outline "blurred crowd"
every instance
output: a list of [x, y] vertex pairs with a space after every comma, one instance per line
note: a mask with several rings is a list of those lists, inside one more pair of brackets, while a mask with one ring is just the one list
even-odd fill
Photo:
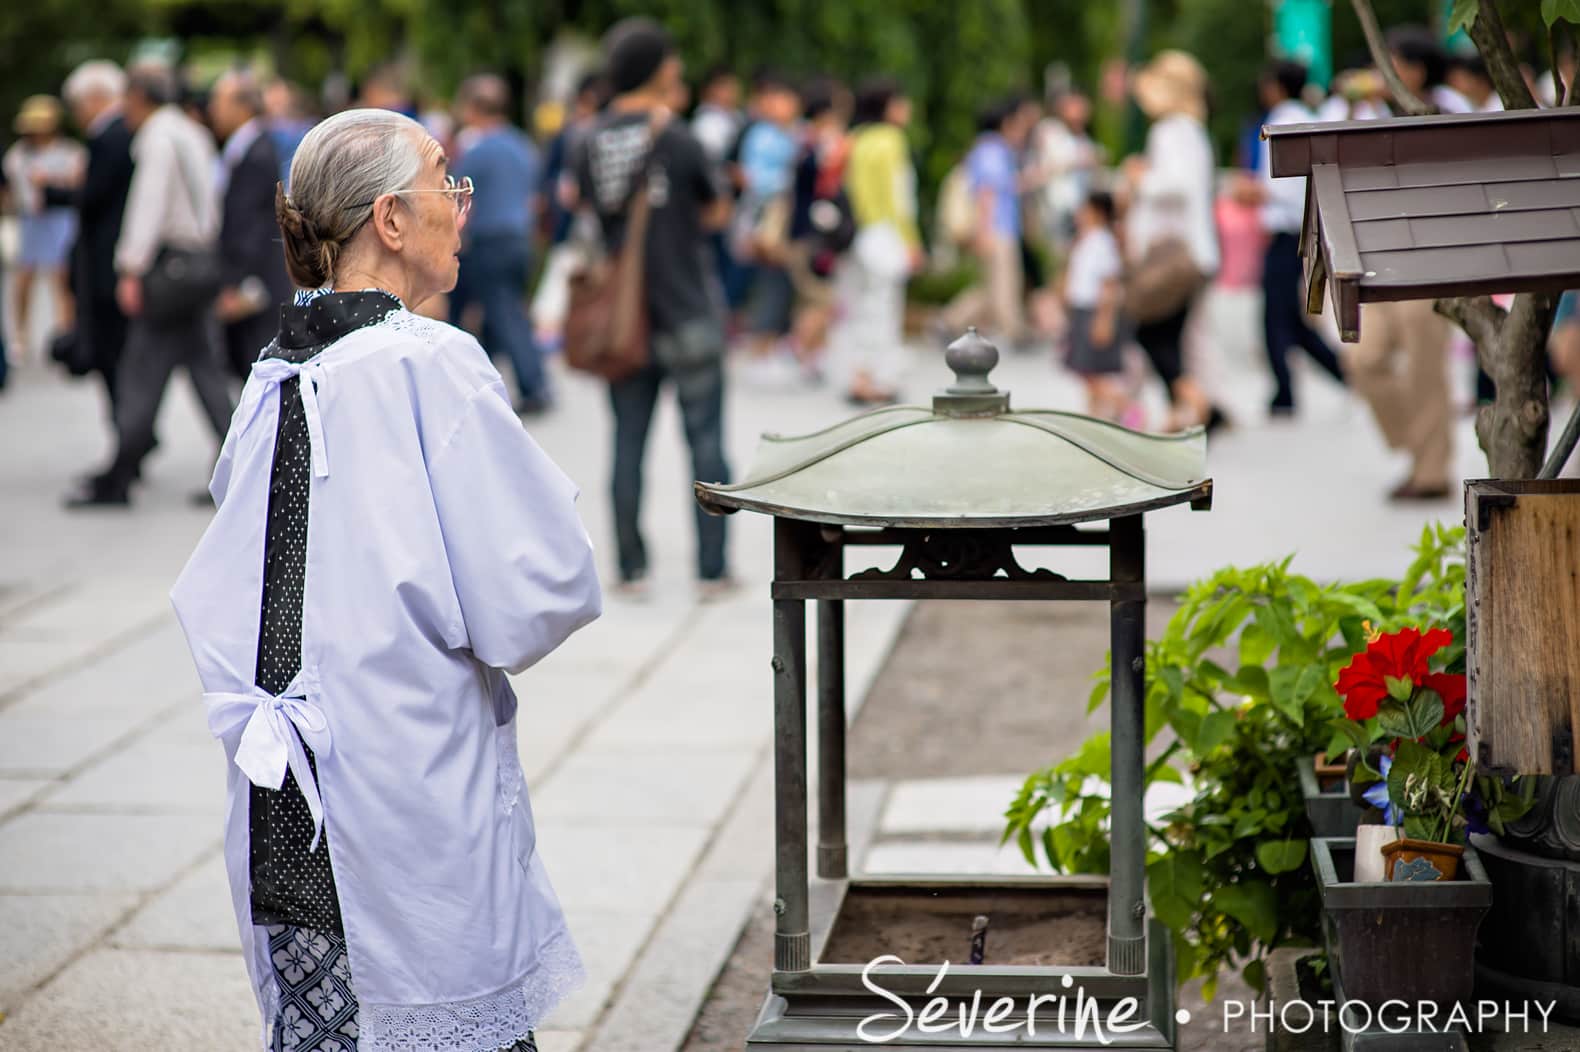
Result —
[[[395, 109], [417, 118], [442, 145], [470, 195], [458, 284], [450, 296], [410, 307], [468, 328], [512, 369], [518, 410], [525, 416], [552, 410], [556, 399], [546, 359], [560, 343], [576, 274], [619, 245], [637, 186], [651, 202], [644, 295], [660, 372], [639, 389], [614, 383], [617, 505], [639, 499], [641, 451], [660, 379], [675, 379], [680, 363], [733, 353], [740, 382], [775, 387], [834, 384], [857, 406], [881, 406], [896, 399], [908, 341], [942, 345], [973, 325], [1008, 352], [1042, 350], [1083, 382], [1090, 413], [1140, 428], [1219, 427], [1231, 421], [1203, 372], [1218, 339], [1202, 307], [1212, 291], [1260, 290], [1272, 418], [1296, 412], [1298, 383], [1287, 358], [1293, 349], [1370, 404], [1389, 443], [1409, 452], [1413, 466], [1393, 497], [1438, 500], [1450, 489], [1454, 333], [1427, 303], [1368, 304], [1361, 344], [1340, 346], [1332, 322], [1305, 314], [1297, 248], [1305, 195], [1300, 180], [1271, 180], [1260, 125], [1391, 116], [1384, 78], [1373, 68], [1344, 70], [1321, 92], [1294, 62], [1269, 62], [1235, 167], [1221, 169], [1208, 133], [1209, 75], [1190, 54], [1165, 50], [1122, 81], [1147, 121], [1144, 149], [1111, 159], [1091, 133], [1093, 97], [1077, 88], [1006, 95], [981, 109], [976, 137], [940, 185], [931, 215], [922, 215], [905, 87], [882, 75], [848, 84], [830, 76], [715, 68], [690, 81], [661, 27], [644, 21], [613, 39], [564, 100], [543, 100], [532, 117], [501, 76], [468, 77], [448, 104], [419, 107], [398, 65], [367, 75], [349, 105]], [[89, 61], [53, 95], [35, 95], [21, 106], [3, 168], [6, 197], [18, 220], [10, 316], [0, 328], [12, 360], [47, 357], [102, 382], [115, 439], [115, 457], [81, 479], [71, 504], [124, 504], [156, 439], [154, 420], [172, 371], [187, 371], [216, 435], [224, 434], [239, 383], [276, 327], [276, 306], [294, 295], [277, 248], [276, 195], [289, 193], [291, 155], [320, 114], [307, 91], [238, 67], [199, 88], [168, 67]], [[1391, 64], [1406, 86], [1444, 113], [1502, 108], [1480, 59], [1448, 53], [1428, 29], [1402, 26], [1388, 35]], [[695, 460], [709, 477], [725, 474], [715, 394], [677, 382]], [[946, 277], [959, 291], [929, 316], [918, 316], [906, 289], [925, 270]], [[1580, 329], [1567, 302], [1554, 341], [1559, 372], [1580, 370]], [[629, 578], [643, 572], [639, 537], [628, 537], [623, 562]], [[33, 311], [45, 286], [55, 315], [40, 326]], [[1551, 101], [1553, 76], [1530, 74], [1535, 92]]]

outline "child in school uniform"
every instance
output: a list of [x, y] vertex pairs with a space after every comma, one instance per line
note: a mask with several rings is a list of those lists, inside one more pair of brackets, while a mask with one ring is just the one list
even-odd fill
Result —
[[1118, 243], [1113, 231], [1114, 205], [1111, 195], [1100, 190], [1089, 194], [1075, 213], [1076, 236], [1065, 271], [1063, 292], [1068, 324], [1068, 367], [1083, 379], [1087, 394], [1087, 412], [1093, 416], [1117, 421], [1125, 412], [1129, 398], [1124, 380], [1121, 330], [1122, 273], [1123, 265]]

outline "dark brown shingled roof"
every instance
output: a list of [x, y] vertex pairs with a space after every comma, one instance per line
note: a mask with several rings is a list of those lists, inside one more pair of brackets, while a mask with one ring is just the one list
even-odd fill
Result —
[[1308, 310], [1321, 312], [1326, 283], [1332, 283], [1337, 321], [1346, 342], [1359, 338], [1359, 303], [1580, 287], [1580, 107], [1559, 109], [1267, 126], [1273, 176], [1309, 176], [1302, 250], [1305, 261]]

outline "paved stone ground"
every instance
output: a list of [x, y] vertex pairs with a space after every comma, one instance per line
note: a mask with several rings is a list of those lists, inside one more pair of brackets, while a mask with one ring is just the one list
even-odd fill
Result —
[[[207, 518], [187, 497], [203, 483], [212, 451], [184, 382], [173, 387], [160, 422], [161, 441], [133, 511], [67, 516], [57, 502], [72, 475], [101, 461], [107, 445], [97, 391], [31, 367], [17, 371], [0, 407], [0, 719], [0, 1050], [115, 1048], [120, 1052], [244, 1049], [257, 1033], [218, 861], [222, 755], [204, 730], [195, 676], [165, 596]], [[690, 588], [690, 497], [677, 417], [667, 404], [654, 424], [646, 518], [656, 562], [656, 597], [642, 605], [610, 601], [605, 618], [516, 683], [523, 699], [522, 746], [545, 854], [591, 968], [590, 986], [558, 1012], [541, 1045], [548, 1052], [674, 1049], [758, 898], [770, 868], [768, 529], [758, 519], [734, 518], [733, 561], [748, 587], [727, 603], [699, 607]], [[1260, 425], [1253, 409], [1266, 397], [1262, 366], [1245, 351], [1255, 321], [1244, 302], [1219, 303], [1220, 380], [1229, 403], [1252, 408], [1246, 425], [1213, 444], [1218, 505], [1210, 516], [1175, 509], [1151, 520], [1151, 579], [1165, 590], [1223, 562], [1274, 558], [1298, 549], [1297, 567], [1323, 578], [1397, 572], [1424, 520], [1460, 518], [1456, 505], [1394, 510], [1379, 500], [1403, 466], [1385, 454], [1365, 411], [1319, 380], [1306, 383], [1306, 416], [1296, 424]], [[565, 377], [562, 408], [530, 429], [582, 488], [583, 515], [606, 550], [608, 416], [598, 384]], [[849, 413], [832, 391], [765, 392], [734, 386], [727, 411], [731, 454], [743, 468], [756, 432], [812, 429]], [[850, 619], [852, 694], [859, 699], [894, 637], [903, 606], [853, 607]], [[1023, 406], [1077, 407], [1079, 390], [1038, 355], [1009, 359], [996, 376]], [[948, 378], [933, 355], [914, 354], [906, 391], [917, 400]], [[1482, 472], [1465, 426], [1459, 464], [1467, 476]], [[1000, 787], [979, 797], [1001, 808]]]

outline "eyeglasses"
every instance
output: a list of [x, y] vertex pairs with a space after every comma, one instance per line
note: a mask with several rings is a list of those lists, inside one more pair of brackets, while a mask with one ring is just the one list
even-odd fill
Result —
[[[435, 193], [451, 195], [458, 219], [464, 220], [469, 213], [472, 203], [474, 191], [474, 182], [470, 176], [458, 180], [452, 176], [447, 176], [443, 187], [430, 189], [407, 189], [388, 192], [392, 195]], [[377, 199], [354, 206], [357, 208], [373, 206]]]

